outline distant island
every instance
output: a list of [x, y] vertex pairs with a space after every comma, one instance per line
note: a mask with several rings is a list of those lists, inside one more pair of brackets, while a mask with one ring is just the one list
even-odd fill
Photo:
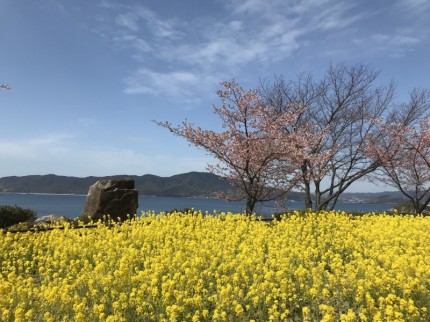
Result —
[[[86, 195], [90, 186], [97, 181], [102, 179], [125, 178], [129, 178], [135, 180], [135, 187], [138, 191], [140, 195], [145, 195], [161, 197], [215, 197], [220, 193], [226, 193], [232, 189], [228, 182], [220, 177], [208, 172], [189, 172], [168, 177], [164, 177], [148, 174], [140, 176], [132, 175], [119, 175], [103, 177], [96, 177], [92, 176], [83, 178], [66, 176], [60, 176], [52, 174], [44, 175], [14, 176], [4, 177], [0, 178], [0, 192], [29, 193], [75, 194], [81, 194]], [[397, 204], [405, 200], [399, 192], [386, 191], [377, 193], [343, 193], [338, 202], [354, 203]], [[289, 200], [304, 201], [304, 194], [300, 192], [293, 192], [289, 193]]]

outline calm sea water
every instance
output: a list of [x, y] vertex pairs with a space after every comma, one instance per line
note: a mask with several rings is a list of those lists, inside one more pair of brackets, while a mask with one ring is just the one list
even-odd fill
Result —
[[[0, 193], [0, 205], [8, 205], [31, 209], [37, 212], [38, 217], [53, 214], [63, 215], [72, 218], [79, 216], [84, 205], [86, 196], [82, 195], [31, 194], [4, 193]], [[153, 211], [157, 212], [168, 211], [175, 209], [181, 210], [185, 208], [193, 208], [197, 210], [212, 212], [215, 210], [219, 212], [225, 212], [230, 211], [235, 213], [242, 212], [245, 208], [245, 203], [240, 201], [228, 202], [224, 200], [208, 198], [190, 198], [168, 197], [161, 197], [139, 196], [139, 204], [138, 215], [142, 212]], [[393, 205], [379, 204], [338, 203], [335, 210], [373, 212], [380, 212], [388, 210]], [[270, 205], [257, 205], [256, 212], [267, 217], [276, 210], [274, 207]], [[304, 209], [304, 203], [300, 202], [290, 201], [288, 204], [288, 209]]]

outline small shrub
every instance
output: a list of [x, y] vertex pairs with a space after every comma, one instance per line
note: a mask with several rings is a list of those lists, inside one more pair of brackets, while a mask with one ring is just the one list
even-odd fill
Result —
[[13, 225], [23, 222], [34, 221], [36, 218], [36, 212], [30, 209], [26, 209], [16, 206], [0, 206], [0, 228], [6, 228]]

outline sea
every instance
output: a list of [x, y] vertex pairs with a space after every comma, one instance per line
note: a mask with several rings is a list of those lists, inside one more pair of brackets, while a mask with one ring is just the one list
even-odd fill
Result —
[[[23, 208], [32, 209], [37, 213], [37, 217], [53, 214], [62, 215], [71, 218], [77, 218], [81, 213], [86, 199], [86, 195], [55, 194], [21, 193], [2, 193], [0, 195], [0, 205], [18, 206]], [[228, 201], [220, 199], [210, 198], [192, 198], [170, 197], [139, 196], [139, 206], [137, 214], [140, 215], [144, 212], [153, 212], [157, 213], [170, 211], [175, 209], [180, 210], [187, 208], [192, 208], [197, 211], [200, 210], [204, 213], [225, 212], [242, 213], [245, 208], [245, 201]], [[350, 212], [381, 212], [389, 210], [394, 205], [371, 203], [373, 204], [361, 203], [337, 203], [335, 210]], [[256, 204], [255, 212], [265, 218], [270, 218], [272, 214], [278, 211], [274, 203]], [[290, 200], [287, 204], [288, 209], [293, 210], [300, 209], [304, 209], [304, 201], [298, 201]]]

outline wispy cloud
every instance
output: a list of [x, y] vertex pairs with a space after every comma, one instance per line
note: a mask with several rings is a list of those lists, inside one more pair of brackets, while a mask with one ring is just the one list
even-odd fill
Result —
[[83, 117], [79, 119], [78, 118], [77, 125], [83, 127], [89, 127], [94, 126], [98, 124], [99, 124], [99, 120], [92, 118], [87, 118]]
[[398, 0], [398, 4], [401, 8], [412, 11], [420, 11], [425, 10], [430, 8], [430, 2], [427, 0]]
[[120, 14], [116, 16], [115, 21], [119, 26], [127, 28], [133, 32], [136, 32], [143, 28], [146, 28], [151, 31], [151, 32], [154, 37], [163, 38], [175, 39], [181, 36], [183, 34], [176, 28], [179, 23], [172, 19], [163, 19], [158, 16], [155, 12], [145, 7], [140, 6], [138, 7], [130, 7], [130, 11]]
[[73, 134], [55, 133], [53, 134], [47, 134], [42, 136], [12, 140], [0, 140], [0, 154], [7, 159], [18, 159], [22, 158], [26, 160], [39, 160], [44, 158], [49, 155], [50, 156], [62, 154], [66, 154], [67, 150], [65, 143], [74, 138]]
[[[232, 74], [249, 64], [275, 62], [292, 54], [302, 46], [299, 38], [318, 29], [330, 29], [343, 28], [353, 23], [359, 19], [357, 15], [345, 15], [353, 6], [336, 5], [324, 10], [320, 9], [330, 0], [316, 0], [301, 1], [295, 5], [288, 5], [282, 1], [249, 0], [244, 2], [240, 1], [225, 2], [226, 15], [214, 24], [205, 24], [203, 19], [184, 21], [164, 18], [154, 11], [142, 6], [126, 7], [122, 6], [120, 14], [115, 11], [115, 22], [118, 28], [111, 40], [135, 50], [134, 57], [142, 64], [126, 78], [124, 92], [128, 94], [141, 93], [155, 95], [167, 95], [177, 99], [181, 97], [188, 101], [190, 86], [204, 85], [211, 90], [220, 79], [215, 80], [214, 75]], [[309, 11], [318, 12], [317, 21], [310, 19]], [[167, 65], [171, 71], [159, 70], [159, 65]], [[244, 19], [244, 12], [252, 15], [251, 19]]]
[[137, 32], [139, 29], [138, 24], [140, 16], [134, 13], [128, 13], [126, 14], [121, 14], [116, 17], [115, 22], [120, 26], [125, 27], [131, 30], [132, 31]]
[[340, 29], [347, 27], [361, 20], [369, 14], [367, 11], [362, 12], [354, 13], [354, 9], [356, 8], [356, 4], [352, 3], [343, 3], [339, 2], [339, 3], [332, 4], [327, 6], [319, 6], [320, 9], [312, 16], [312, 20], [314, 21], [314, 25], [319, 29], [327, 30]]
[[410, 32], [406, 29], [402, 29], [404, 30], [393, 31], [393, 33], [378, 33], [372, 34], [367, 39], [361, 38], [354, 39], [354, 42], [360, 47], [365, 45], [368, 49], [368, 52], [378, 52], [386, 55], [392, 58], [400, 58], [405, 56], [409, 52], [414, 51], [414, 48], [423, 41], [421, 37], [424, 35], [419, 36]]
[[216, 81], [214, 77], [206, 74], [201, 75], [195, 72], [189, 71], [181, 71], [179, 70], [163, 72], [158, 72], [145, 68], [140, 68], [128, 77], [125, 79], [126, 87], [124, 92], [128, 94], [149, 94], [158, 96], [161, 95], [167, 95], [171, 97], [181, 97], [184, 103], [196, 102], [195, 93], [201, 89], [202, 85]]
[[373, 41], [377, 44], [377, 47], [380, 51], [389, 52], [391, 56], [396, 58], [404, 56], [407, 52], [413, 51], [414, 45], [420, 42], [419, 38], [410, 35], [398, 34], [391, 35], [383, 34], [374, 34], [372, 37]]
[[179, 156], [175, 157], [176, 167], [172, 169], [170, 160], [171, 156], [162, 154], [150, 155], [125, 148], [118, 148], [108, 147], [104, 148], [78, 145], [69, 140], [66, 135], [46, 135], [34, 138], [25, 138], [13, 140], [0, 140], [0, 152], [2, 156], [2, 167], [0, 171], [0, 177], [11, 175], [8, 169], [14, 168], [14, 175], [28, 175], [36, 173], [41, 174], [54, 173], [60, 175], [85, 176], [93, 175], [100, 176], [119, 174], [137, 174], [152, 173], [157, 168], [157, 174], [166, 176], [188, 171], [205, 171], [204, 164], [209, 161], [208, 157]]
[[[356, 26], [378, 12], [354, 1], [316, 0], [283, 1], [279, 0], [268, 1], [264, 0], [234, 0], [217, 2], [224, 15], [210, 16], [200, 16], [186, 20], [164, 15], [161, 11], [155, 11], [142, 5], [131, 6], [127, 5], [108, 6], [115, 26], [111, 31], [112, 41], [133, 50], [132, 56], [137, 60], [136, 67], [125, 79], [125, 94], [136, 94], [164, 95], [173, 99], [186, 101], [190, 99], [190, 87], [195, 86], [194, 91], [206, 89], [212, 91], [222, 79], [215, 78], [226, 74], [228, 79], [244, 70], [279, 62], [293, 56], [303, 48], [311, 46], [314, 40], [319, 41], [325, 38], [336, 39], [336, 35], [345, 42], [351, 44], [363, 42], [362, 30]], [[417, 39], [407, 33], [392, 35], [385, 32], [373, 32], [370, 38], [380, 51], [389, 50], [393, 56], [399, 57], [417, 43]], [[398, 0], [404, 5], [412, 8], [423, 4], [423, 0]], [[327, 44], [327, 48], [320, 50], [322, 55], [329, 50], [339, 52], [344, 51]]]

